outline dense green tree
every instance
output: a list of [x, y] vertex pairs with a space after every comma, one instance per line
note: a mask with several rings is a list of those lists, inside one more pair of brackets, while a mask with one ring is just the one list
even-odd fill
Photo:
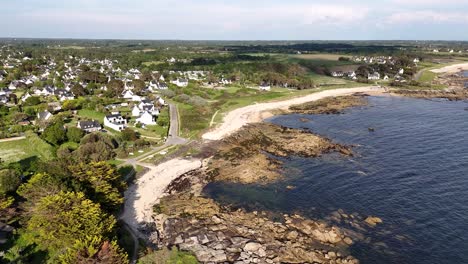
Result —
[[8, 193], [16, 191], [16, 190], [21, 183], [21, 176], [16, 170], [8, 169], [2, 169], [4, 170], [0, 170], [0, 195], [4, 195]]
[[35, 106], [41, 103], [40, 98], [36, 96], [32, 96], [28, 98], [27, 98], [25, 102], [24, 101], [24, 106]]
[[79, 243], [75, 246], [76, 250], [69, 251], [64, 255], [60, 257], [60, 261], [64, 264], [72, 263], [81, 264], [89, 264], [93, 263], [106, 264], [124, 264], [129, 263], [127, 254], [120, 248], [115, 241], [110, 242], [105, 240], [102, 244], [100, 241], [91, 241], [93, 242]]
[[127, 141], [134, 141], [138, 139], [138, 134], [132, 129], [128, 127], [121, 131], [121, 136], [122, 140]]
[[116, 142], [111, 138], [101, 133], [91, 133], [93, 134], [86, 135], [81, 141], [79, 148], [75, 151], [73, 153], [76, 159], [82, 162], [97, 161], [104, 161], [113, 159], [116, 155], [114, 149], [118, 146]]
[[121, 95], [124, 90], [124, 83], [120, 80], [112, 80], [107, 84], [108, 94], [113, 97], [117, 97], [121, 96]]
[[137, 94], [141, 95], [143, 91], [146, 87], [145, 82], [141, 80], [135, 80], [131, 83], [133, 83], [134, 87], [133, 91]]
[[66, 141], [66, 131], [63, 126], [63, 122], [56, 122], [46, 127], [42, 135], [43, 139], [52, 144], [57, 146]]
[[125, 186], [121, 180], [120, 174], [116, 171], [114, 167], [106, 162], [92, 162], [88, 163], [79, 163], [79, 164], [70, 166], [69, 168], [73, 176], [81, 182], [85, 188], [88, 195], [93, 201], [98, 202], [103, 205], [103, 207], [110, 211], [114, 211], [122, 205], [123, 201], [122, 192]]
[[88, 245], [92, 247], [104, 241], [111, 235], [116, 223], [115, 218], [105, 213], [101, 210], [99, 205], [86, 198], [83, 193], [67, 192], [61, 192], [57, 194], [43, 197], [36, 205], [26, 226], [24, 236], [30, 243], [37, 245], [38, 249], [47, 251], [52, 262], [56, 262], [64, 255], [78, 255], [80, 248], [83, 249], [83, 245]]
[[46, 196], [58, 194], [62, 191], [66, 191], [67, 187], [61, 178], [56, 176], [52, 176], [46, 173], [38, 173], [33, 175], [29, 181], [19, 186], [17, 193], [21, 196], [27, 200], [30, 205], [34, 205], [36, 203], [42, 198]]
[[80, 142], [84, 135], [84, 131], [76, 127], [69, 127], [67, 130], [67, 139], [70, 141], [78, 143]]
[[71, 92], [76, 96], [85, 96], [87, 93], [83, 86], [81, 84], [77, 83], [71, 88]]

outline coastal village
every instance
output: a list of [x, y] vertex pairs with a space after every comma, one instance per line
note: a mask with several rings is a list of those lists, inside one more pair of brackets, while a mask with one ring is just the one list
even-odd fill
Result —
[[[385, 52], [371, 52], [367, 55], [315, 54], [293, 51], [273, 55], [225, 54], [229, 47], [213, 48], [212, 53], [198, 49], [173, 52], [174, 45], [156, 52], [128, 45], [119, 44], [122, 51], [92, 49], [96, 54], [87, 54], [86, 49], [49, 44], [38, 49], [3, 45], [0, 49], [0, 173], [18, 181], [4, 186], [13, 186], [0, 194], [0, 248], [12, 244], [11, 249], [0, 250], [0, 258], [33, 260], [40, 250], [27, 252], [26, 247], [52, 241], [36, 233], [36, 229], [51, 228], [46, 233], [67, 234], [66, 239], [52, 239], [69, 249], [48, 252], [51, 259], [93, 259], [105, 256], [119, 263], [134, 263], [147, 259], [158, 259], [169, 254], [185, 257], [197, 263], [360, 263], [349, 249], [357, 243], [369, 243], [368, 233], [379, 228], [386, 220], [374, 215], [334, 210], [323, 219], [310, 217], [299, 212], [275, 214], [262, 208], [226, 205], [203, 192], [207, 185], [224, 183], [240, 186], [274, 184], [282, 195], [297, 189], [294, 185], [282, 186], [283, 160], [290, 157], [315, 158], [328, 154], [351, 159], [355, 155], [353, 146], [336, 143], [305, 128], [288, 128], [262, 121], [277, 114], [299, 114], [301, 125], [313, 122], [308, 115], [342, 114], [347, 108], [368, 106], [368, 96], [400, 96], [462, 100], [468, 98], [468, 64], [462, 60], [451, 60], [447, 64], [419, 52], [389, 55]], [[76, 225], [77, 218], [88, 220], [104, 230], [79, 230], [68, 236], [67, 227]], [[50, 196], [66, 203], [55, 208], [44, 206], [39, 216], [28, 206], [43, 203]], [[94, 234], [99, 241], [93, 242], [85, 250], [74, 238]], [[64, 214], [35, 226], [30, 224], [56, 212]], [[71, 204], [81, 209], [72, 216], [62, 210]], [[375, 134], [378, 130], [367, 126], [364, 133]], [[25, 211], [32, 214], [31, 218], [20, 215]]]

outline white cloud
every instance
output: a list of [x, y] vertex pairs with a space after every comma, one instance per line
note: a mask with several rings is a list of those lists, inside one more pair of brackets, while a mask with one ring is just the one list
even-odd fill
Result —
[[392, 3], [397, 5], [401, 5], [402, 7], [409, 6], [416, 6], [428, 8], [426, 7], [430, 6], [435, 6], [452, 7], [456, 7], [460, 5], [468, 5], [468, 1], [466, 0], [414, 0], [391, 0]]
[[387, 17], [385, 21], [388, 24], [397, 24], [420, 23], [468, 23], [468, 14], [459, 12], [448, 12], [426, 11], [422, 11], [404, 12], [400, 12], [394, 13]]

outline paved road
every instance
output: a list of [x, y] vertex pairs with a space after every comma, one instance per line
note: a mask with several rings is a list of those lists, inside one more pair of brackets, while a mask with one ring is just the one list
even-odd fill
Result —
[[156, 147], [152, 147], [152, 150], [145, 154], [141, 156], [135, 158], [125, 159], [125, 163], [121, 164], [121, 166], [127, 165], [131, 165], [135, 166], [138, 162], [140, 160], [147, 158], [147, 157], [171, 146], [177, 145], [181, 145], [186, 144], [188, 140], [179, 136], [179, 118], [178, 111], [176, 106], [172, 104], [169, 105], [170, 122], [169, 131], [165, 143], [161, 146]]
[[179, 126], [179, 116], [177, 108], [174, 104], [170, 104], [169, 106], [170, 120], [170, 124], [168, 136], [166, 143], [169, 143], [169, 145], [178, 145], [187, 143], [187, 140], [179, 136], [180, 127]]

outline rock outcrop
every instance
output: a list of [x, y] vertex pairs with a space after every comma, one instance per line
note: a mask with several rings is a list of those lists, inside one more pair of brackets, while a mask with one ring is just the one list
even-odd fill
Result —
[[417, 90], [399, 89], [396, 90], [392, 90], [392, 94], [393, 93], [397, 95], [423, 99], [440, 98], [447, 99], [451, 101], [455, 101], [464, 100], [468, 99], [468, 89], [441, 90]]
[[227, 208], [221, 207], [212, 200], [187, 194], [181, 195], [171, 195], [162, 199], [158, 207], [160, 212], [156, 217], [160, 234], [160, 244], [167, 246], [176, 246], [181, 249], [193, 252], [201, 263], [358, 263], [358, 261], [347, 253], [347, 247], [353, 243], [351, 238], [346, 236], [340, 229], [321, 222], [303, 218], [298, 215], [284, 215], [276, 221], [269, 219], [266, 213], [248, 212], [241, 210], [232, 211]]
[[281, 163], [276, 157], [286, 157], [290, 155], [294, 155], [304, 157], [315, 157], [319, 156], [323, 153], [334, 152], [339, 152], [345, 155], [353, 155], [349, 147], [334, 143], [327, 139], [302, 130], [292, 129], [266, 123], [259, 123], [247, 126], [240, 131], [222, 141], [217, 147], [217, 151], [208, 165], [209, 173], [212, 177], [211, 181], [223, 181], [238, 182], [246, 184], [250, 183], [265, 184], [276, 180], [281, 177], [280, 171]]
[[321, 100], [309, 102], [304, 104], [296, 105], [289, 107], [289, 111], [294, 113], [311, 114], [338, 114], [343, 113], [344, 110], [350, 107], [364, 106], [367, 105], [367, 101], [364, 95], [351, 95], [349, 96], [331, 97], [325, 98]]

